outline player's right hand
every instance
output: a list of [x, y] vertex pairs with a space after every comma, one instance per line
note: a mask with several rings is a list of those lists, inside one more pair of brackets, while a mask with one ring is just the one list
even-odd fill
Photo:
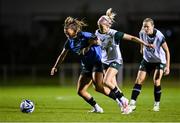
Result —
[[57, 68], [54, 67], [51, 69], [51, 73], [49, 74], [54, 75], [55, 73], [56, 71], [57, 73]]
[[156, 47], [152, 44], [147, 43], [146, 46], [150, 48], [154, 48]]
[[165, 76], [169, 75], [170, 71], [169, 67], [165, 67], [164, 70], [164, 74]]
[[99, 40], [89, 40], [89, 44], [92, 45], [101, 45], [101, 41]]

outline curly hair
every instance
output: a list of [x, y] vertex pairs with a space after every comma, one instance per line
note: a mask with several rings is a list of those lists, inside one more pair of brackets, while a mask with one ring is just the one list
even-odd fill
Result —
[[64, 27], [65, 29], [70, 28], [71, 28], [77, 32], [78, 32], [82, 30], [82, 27], [87, 26], [87, 25], [84, 21], [80, 20], [77, 19], [69, 16], [69, 17], [66, 18], [64, 22]]

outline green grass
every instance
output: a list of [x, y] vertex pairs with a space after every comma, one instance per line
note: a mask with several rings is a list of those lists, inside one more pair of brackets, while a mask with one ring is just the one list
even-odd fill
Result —
[[[76, 94], [76, 86], [71, 87], [49, 86], [0, 86], [0, 122], [14, 121], [19, 122], [21, 121], [26, 122], [33, 122], [35, 121], [40, 122], [44, 121], [51, 122], [49, 121], [66, 122], [100, 122], [130, 122], [132, 121], [137, 122], [139, 121], [144, 122], [148, 121], [149, 122], [180, 122], [180, 91], [179, 87], [180, 83], [171, 82], [162, 84], [163, 93], [162, 94], [160, 110], [159, 112], [152, 112], [153, 100], [153, 86], [151, 82], [149, 82], [143, 86], [142, 91], [138, 99], [136, 111], [131, 114], [127, 115], [122, 115], [119, 108], [115, 102], [107, 97], [94, 91], [92, 88], [88, 90], [94, 97], [99, 104], [103, 108], [105, 112], [103, 114], [99, 114], [87, 113], [91, 108], [85, 101]], [[32, 100], [35, 104], [35, 111], [31, 114], [27, 114], [20, 112], [19, 106], [22, 99], [28, 99]], [[125, 95], [130, 98], [131, 91], [134, 83], [129, 83], [124, 85], [122, 89], [123, 89]]]

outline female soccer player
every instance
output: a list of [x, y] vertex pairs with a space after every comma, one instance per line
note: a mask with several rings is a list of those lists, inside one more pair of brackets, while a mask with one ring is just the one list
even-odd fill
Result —
[[106, 86], [113, 90], [113, 91], [123, 105], [124, 107], [128, 107], [128, 99], [126, 99], [120, 89], [119, 90], [117, 84], [116, 80], [116, 76], [118, 72], [119, 67], [121, 67], [123, 63], [123, 61], [120, 50], [119, 45], [120, 45], [120, 41], [124, 39], [128, 41], [133, 41], [141, 44], [146, 46], [147, 47], [153, 47], [153, 45], [149, 44], [134, 36], [112, 29], [111, 28], [112, 25], [114, 21], [115, 13], [113, 13], [111, 8], [107, 10], [106, 15], [101, 16], [97, 22], [99, 29], [96, 30], [96, 35], [101, 42], [102, 52], [102, 57], [103, 67], [105, 71], [103, 82]]
[[92, 112], [103, 113], [103, 109], [98, 105], [94, 99], [87, 91], [88, 87], [90, 86], [92, 82], [95, 86], [96, 91], [97, 91], [104, 94], [117, 101], [118, 103], [118, 100], [115, 95], [112, 91], [106, 87], [103, 87], [102, 81], [103, 79], [103, 72], [101, 58], [101, 49], [99, 45], [98, 46], [99, 41], [98, 41], [96, 36], [91, 33], [81, 31], [83, 26], [87, 25], [82, 21], [75, 19], [71, 17], [67, 17], [65, 21], [64, 28], [64, 32], [67, 37], [67, 40], [62, 51], [57, 59], [55, 64], [52, 68], [51, 71], [51, 75], [54, 75], [57, 71], [57, 67], [62, 63], [66, 56], [69, 51], [70, 51], [80, 56], [81, 60], [81, 68], [82, 70], [80, 75], [79, 78], [77, 86], [78, 95], [80, 96], [93, 107], [93, 108]]
[[143, 59], [141, 62], [137, 76], [134, 87], [133, 88], [131, 98], [130, 105], [133, 110], [135, 110], [136, 106], [136, 101], [139, 94], [140, 94], [142, 85], [146, 77], [147, 72], [149, 75], [153, 70], [154, 74], [153, 76], [154, 86], [154, 100], [155, 100], [154, 104], [153, 111], [159, 111], [160, 108], [159, 108], [161, 93], [161, 79], [163, 75], [168, 75], [170, 71], [170, 56], [169, 49], [164, 36], [158, 29], [154, 28], [154, 21], [150, 18], [145, 18], [143, 22], [142, 28], [139, 34], [140, 38], [147, 43], [150, 43], [154, 45], [155, 46], [154, 48], [150, 48], [141, 46], [141, 51], [143, 54]]

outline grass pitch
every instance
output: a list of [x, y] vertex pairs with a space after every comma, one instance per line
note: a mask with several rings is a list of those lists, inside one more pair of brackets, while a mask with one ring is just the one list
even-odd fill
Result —
[[[93, 88], [90, 88], [89, 91], [94, 97], [100, 106], [104, 109], [104, 113], [102, 114], [87, 113], [91, 108], [83, 99], [76, 94], [76, 86], [69, 87], [53, 86], [47, 87], [49, 86], [0, 86], [0, 121], [3, 122], [15, 122], [13, 121], [20, 122], [42, 122], [44, 121], [49, 122], [53, 121], [54, 122], [133, 122], [176, 122], [180, 122], [180, 90], [179, 88], [180, 82], [165, 82], [162, 86], [162, 92], [161, 103], [159, 112], [152, 112], [153, 104], [153, 84], [149, 82], [149, 84], [143, 85], [142, 92], [138, 98], [137, 107], [136, 111], [131, 114], [127, 115], [122, 115], [118, 106], [115, 101], [105, 96], [94, 91]], [[32, 114], [28, 114], [20, 112], [19, 106], [22, 99], [28, 99], [32, 100], [35, 104], [35, 110]], [[130, 98], [132, 88], [134, 84], [130, 83], [131, 84], [125, 84], [122, 89], [126, 97]]]

